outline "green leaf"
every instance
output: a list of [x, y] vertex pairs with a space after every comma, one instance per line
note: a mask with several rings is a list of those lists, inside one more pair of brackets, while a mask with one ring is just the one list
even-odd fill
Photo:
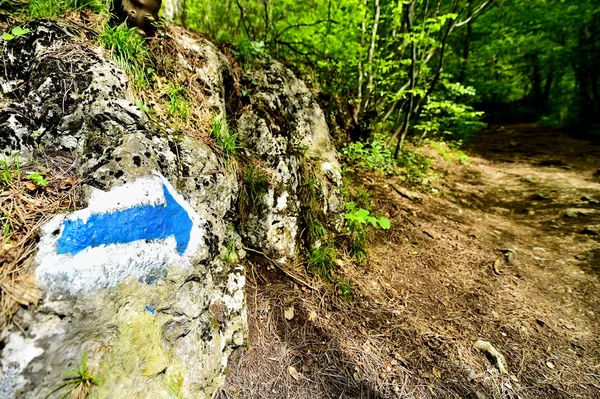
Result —
[[11, 33], [15, 36], [22, 36], [27, 34], [31, 32], [31, 30], [29, 29], [25, 29], [19, 26], [18, 26], [14, 28], [13, 28]]
[[391, 223], [389, 219], [385, 217], [381, 217], [378, 219], [378, 223], [381, 228], [385, 230], [387, 230], [391, 228]]
[[3, 37], [1, 38], [7, 41], [11, 41], [10, 40], [14, 39], [14, 36], [6, 32], [4, 32], [1, 37]]

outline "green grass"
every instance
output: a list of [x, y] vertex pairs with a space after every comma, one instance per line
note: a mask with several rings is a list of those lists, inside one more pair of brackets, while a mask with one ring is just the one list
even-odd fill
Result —
[[146, 42], [144, 38], [136, 33], [136, 28], [129, 28], [125, 25], [113, 26], [106, 24], [103, 31], [99, 35], [98, 40], [106, 49], [110, 50], [114, 61], [126, 71], [135, 88], [141, 89], [149, 86], [153, 78], [154, 72], [153, 66]]
[[45, 399], [54, 397], [61, 398], [75, 397], [74, 392], [77, 390], [81, 394], [77, 397], [87, 397], [93, 385], [99, 385], [100, 383], [99, 379], [90, 372], [87, 366], [87, 353], [84, 352], [81, 364], [77, 369], [69, 370], [63, 373], [64, 381], [60, 384], [47, 395], [46, 395]]
[[28, 5], [27, 12], [30, 19], [58, 17], [70, 11], [88, 9], [95, 12], [108, 12], [108, 2], [105, 0], [30, 0]]
[[237, 142], [237, 133], [232, 132], [225, 119], [216, 115], [212, 119], [210, 135], [215, 141], [218, 146], [223, 150], [224, 154], [228, 157], [232, 156], [238, 153], [240, 147]]
[[189, 118], [191, 104], [188, 98], [187, 91], [186, 87], [182, 85], [178, 84], [169, 84], [168, 94], [169, 99], [168, 106], [169, 113], [173, 116], [186, 120]]
[[313, 248], [309, 253], [308, 258], [308, 271], [318, 276], [322, 279], [329, 282], [332, 280], [337, 255], [335, 247], [330, 244], [328, 245], [324, 245], [317, 248]]

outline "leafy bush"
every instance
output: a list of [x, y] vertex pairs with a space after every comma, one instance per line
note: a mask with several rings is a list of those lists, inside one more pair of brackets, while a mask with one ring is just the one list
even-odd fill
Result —
[[421, 140], [426, 136], [431, 136], [444, 137], [445, 140], [454, 140], [467, 141], [476, 133], [487, 127], [485, 123], [481, 121], [484, 114], [483, 112], [475, 111], [471, 106], [455, 101], [459, 97], [471, 97], [475, 96], [475, 90], [471, 87], [466, 87], [459, 83], [452, 83], [447, 80], [443, 80], [441, 87], [436, 96], [430, 97], [428, 101], [423, 107], [418, 122], [414, 127], [416, 131], [421, 132]]
[[397, 163], [394, 158], [392, 150], [387, 148], [384, 135], [379, 134], [375, 134], [373, 140], [368, 142], [360, 141], [352, 143], [342, 149], [341, 152], [345, 157], [348, 163], [355, 166], [358, 170], [379, 170], [385, 173], [392, 174], [397, 172]]
[[384, 217], [376, 217], [370, 214], [368, 210], [357, 207], [356, 202], [346, 202], [345, 206], [346, 208], [345, 218], [347, 222], [348, 239], [349, 243], [349, 249], [355, 260], [361, 262], [365, 260], [367, 255], [367, 246], [366, 242], [367, 238], [367, 227], [370, 226], [386, 230], [390, 228], [391, 224], [390, 220]]
[[98, 38], [101, 44], [111, 52], [113, 60], [126, 71], [136, 88], [143, 88], [149, 86], [154, 72], [153, 66], [145, 39], [135, 32], [137, 28], [129, 28], [124, 24], [114, 27], [106, 24], [103, 31], [100, 33]]

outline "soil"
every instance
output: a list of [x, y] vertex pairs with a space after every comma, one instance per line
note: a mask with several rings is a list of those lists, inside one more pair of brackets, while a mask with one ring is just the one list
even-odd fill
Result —
[[[468, 152], [470, 159], [466, 164], [447, 162], [433, 149], [427, 150], [435, 159], [433, 186], [419, 190], [405, 187], [398, 178], [371, 174], [354, 178], [371, 192], [375, 213], [388, 215], [393, 228], [371, 232], [368, 261], [362, 266], [341, 254], [337, 274], [349, 280], [354, 288], [353, 300], [345, 300], [335, 293], [335, 288], [302, 275], [312, 288], [294, 281], [261, 258], [249, 258], [247, 294], [250, 330], [248, 346], [234, 355], [226, 385], [218, 395], [226, 398], [600, 398], [600, 235], [600, 197], [600, 144], [532, 125], [494, 126], [479, 136]], [[502, 376], [492, 362], [473, 345], [480, 339], [490, 342], [506, 359], [508, 372]], [[297, 274], [302, 273], [303, 265], [286, 265]]]

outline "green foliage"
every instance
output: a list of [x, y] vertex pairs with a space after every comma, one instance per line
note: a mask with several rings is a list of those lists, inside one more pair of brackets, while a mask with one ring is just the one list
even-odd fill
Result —
[[469, 36], [462, 36], [456, 45], [463, 49], [468, 44], [468, 60], [461, 57], [453, 58], [448, 70], [456, 74], [458, 69], [463, 69], [464, 81], [477, 89], [477, 102], [488, 111], [493, 121], [504, 123], [531, 122], [542, 119], [545, 123], [559, 126], [574, 125], [589, 128], [600, 122], [600, 76], [597, 72], [597, 66], [600, 62], [600, 29], [598, 23], [600, 9], [596, 0], [565, 1], [531, 0], [504, 0], [501, 7], [493, 7], [474, 22]]
[[398, 160], [399, 165], [402, 166], [402, 176], [404, 180], [411, 184], [417, 185], [422, 183], [427, 176], [427, 174], [431, 165], [431, 160], [424, 155], [404, 149], [401, 153]]
[[1, 38], [7, 41], [13, 40], [14, 38], [26, 35], [32, 31], [29, 29], [25, 29], [19, 26], [17, 26], [12, 29], [10, 33], [6, 32], [2, 33]]
[[12, 184], [13, 181], [20, 176], [21, 172], [18, 155], [11, 157], [12, 161], [6, 158], [0, 161], [0, 185], [6, 186]]
[[27, 175], [28, 179], [32, 181], [36, 186], [41, 187], [46, 187], [48, 183], [47, 181], [40, 172], [27, 172]]
[[259, 61], [268, 58], [268, 54], [265, 48], [265, 43], [261, 41], [242, 40], [239, 44], [234, 50], [234, 54], [243, 65], [248, 65], [255, 61]]
[[323, 245], [317, 248], [313, 248], [309, 253], [308, 258], [308, 270], [322, 279], [329, 282], [332, 280], [337, 254], [335, 247], [331, 244], [327, 245]]
[[101, 44], [111, 52], [114, 61], [126, 71], [130, 78], [134, 87], [140, 89], [149, 86], [154, 74], [153, 66], [145, 39], [136, 33], [136, 28], [129, 28], [124, 24], [117, 26], [113, 26], [106, 24], [103, 31], [99, 34], [98, 38]]
[[29, 0], [27, 12], [30, 19], [54, 17], [58, 17], [69, 11], [88, 9], [97, 12], [107, 11], [108, 9], [106, 0]]
[[384, 136], [380, 134], [376, 134], [372, 140], [367, 142], [359, 141], [352, 143], [340, 150], [348, 163], [354, 166], [359, 170], [379, 170], [388, 174], [392, 174], [398, 171], [397, 165], [391, 149], [387, 148]]
[[234, 155], [238, 152], [240, 148], [237, 142], [237, 133], [232, 132], [225, 118], [216, 116], [212, 118], [212, 124], [210, 134], [210, 136], [214, 138], [217, 145], [222, 148], [225, 155], [229, 157]]
[[54, 394], [58, 394], [60, 399], [70, 397], [77, 388], [83, 385], [83, 389], [88, 393], [93, 385], [99, 385], [100, 383], [99, 379], [92, 374], [88, 369], [87, 364], [87, 352], [84, 352], [80, 366], [76, 369], [67, 371], [63, 373], [64, 378], [64, 382], [54, 389], [44, 398], [51, 398]]
[[345, 218], [347, 222], [346, 228], [348, 233], [348, 237], [349, 249], [354, 258], [359, 262], [365, 262], [367, 254], [367, 236], [368, 232], [367, 228], [370, 226], [387, 230], [391, 227], [391, 223], [389, 219], [384, 217], [374, 217], [368, 210], [357, 207], [356, 202], [345, 202], [346, 209]]
[[423, 107], [417, 123], [412, 127], [417, 131], [421, 133], [421, 139], [427, 136], [432, 137], [444, 137], [445, 140], [450, 140], [467, 141], [476, 133], [484, 129], [487, 125], [481, 121], [484, 113], [479, 111], [475, 111], [473, 107], [454, 101], [459, 96], [464, 96], [473, 97], [476, 91], [471, 87], [465, 87], [459, 83], [451, 83], [446, 80], [440, 85], [441, 88], [435, 96], [431, 96]]

